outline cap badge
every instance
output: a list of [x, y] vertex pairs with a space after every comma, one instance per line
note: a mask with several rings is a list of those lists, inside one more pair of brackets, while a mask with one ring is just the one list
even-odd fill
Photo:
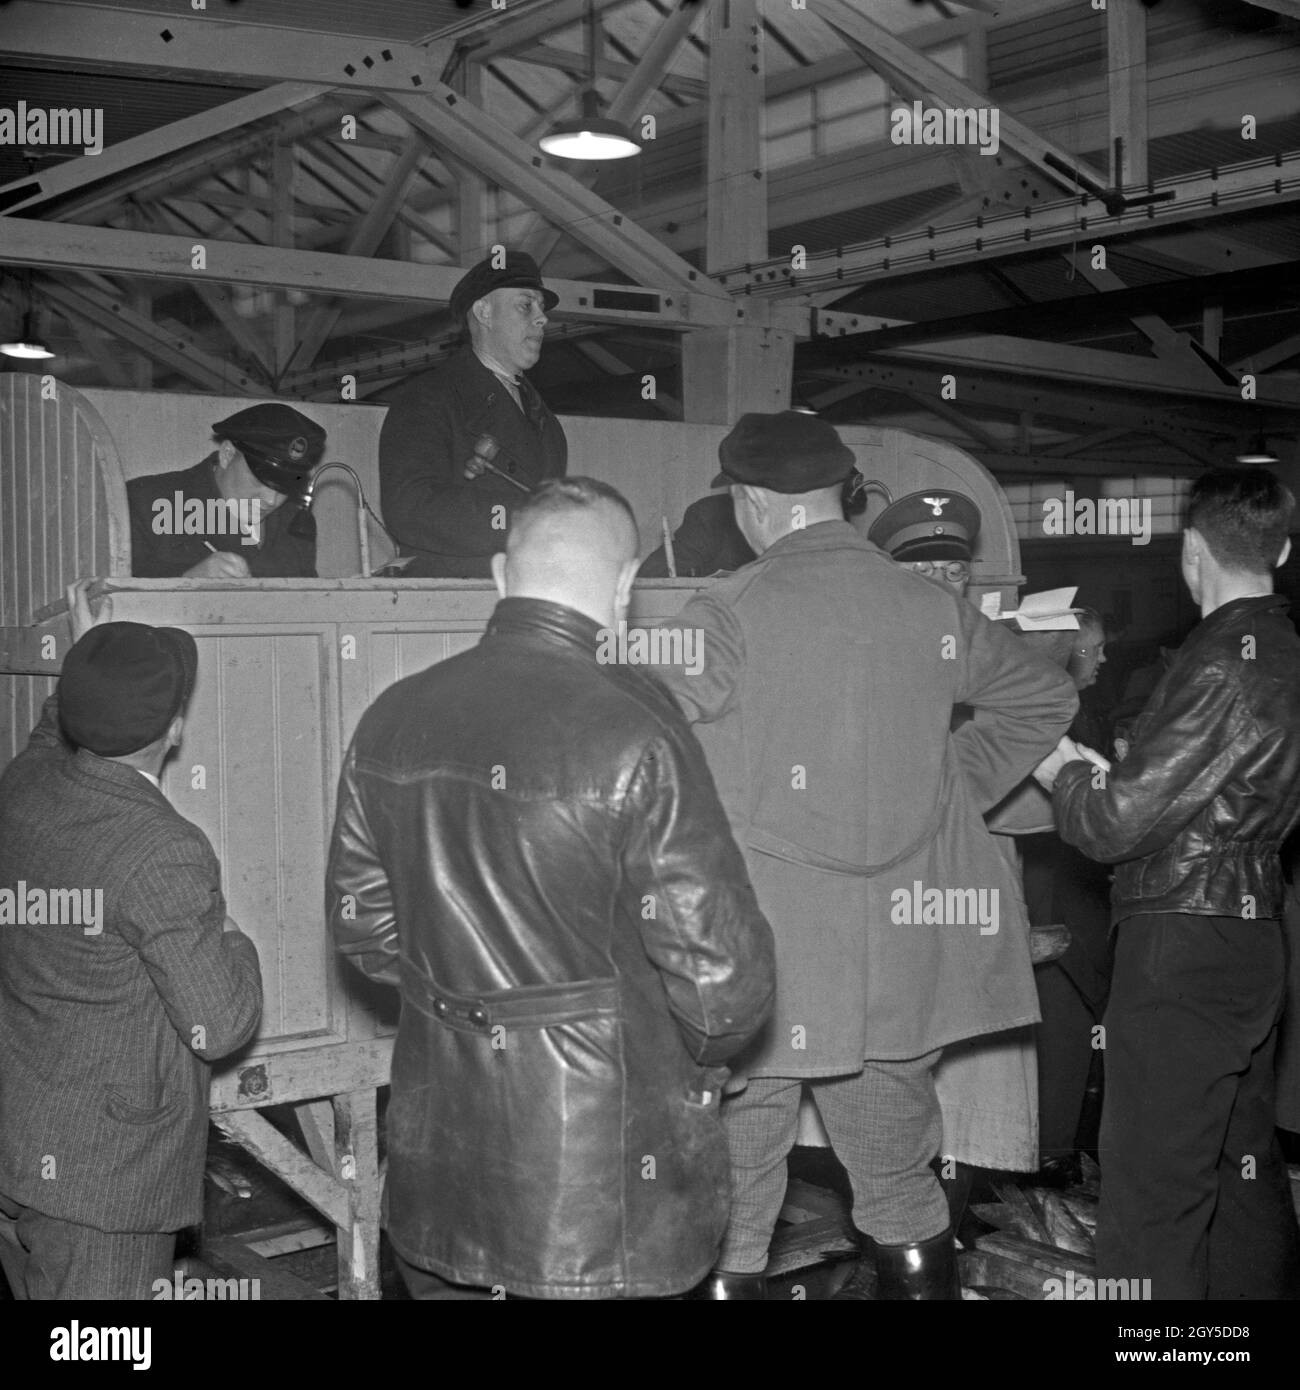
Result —
[[942, 515], [943, 509], [952, 498], [944, 496], [925, 496], [921, 499], [932, 507], [934, 516], [938, 517]]
[[303, 436], [296, 436], [288, 445], [288, 456], [291, 461], [297, 462], [306, 456], [309, 447], [307, 439]]

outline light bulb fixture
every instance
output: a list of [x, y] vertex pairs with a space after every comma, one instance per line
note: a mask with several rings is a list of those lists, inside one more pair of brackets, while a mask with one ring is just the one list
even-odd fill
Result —
[[539, 140], [539, 146], [547, 154], [556, 157], [594, 161], [626, 158], [641, 153], [641, 148], [624, 125], [600, 114], [600, 98], [595, 90], [587, 89], [582, 96], [583, 113], [580, 117], [559, 122]]
[[1252, 465], [1270, 465], [1279, 462], [1278, 456], [1269, 449], [1264, 434], [1261, 432], [1256, 435], [1251, 443], [1236, 456], [1237, 463]]
[[33, 313], [29, 307], [24, 314], [19, 338], [15, 341], [0, 343], [0, 353], [13, 358], [29, 360], [44, 360], [53, 358], [55, 354], [46, 348], [40, 340], [39, 335], [33, 332]]
[[581, 116], [559, 122], [537, 142], [543, 152], [554, 157], [583, 160], [591, 162], [626, 158], [640, 153], [642, 148], [625, 125], [601, 114], [601, 102], [596, 86], [596, 67], [598, 36], [593, 0], [588, 0], [586, 22], [589, 69], [587, 85], [581, 96]]

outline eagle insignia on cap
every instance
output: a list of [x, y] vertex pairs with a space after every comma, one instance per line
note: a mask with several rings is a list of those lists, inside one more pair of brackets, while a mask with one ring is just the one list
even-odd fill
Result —
[[309, 446], [308, 441], [304, 436], [299, 435], [292, 439], [287, 450], [289, 459], [294, 462], [298, 462], [307, 454]]
[[922, 501], [930, 505], [933, 511], [934, 516], [938, 517], [942, 515], [943, 509], [952, 498], [945, 496], [923, 496]]

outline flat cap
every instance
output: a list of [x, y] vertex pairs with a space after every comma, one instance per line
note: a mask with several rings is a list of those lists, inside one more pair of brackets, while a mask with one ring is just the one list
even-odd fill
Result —
[[449, 302], [450, 310], [457, 319], [463, 319], [475, 302], [495, 290], [507, 288], [531, 288], [542, 293], [544, 308], [547, 312], [558, 302], [558, 295], [543, 285], [539, 268], [533, 258], [526, 253], [506, 251], [502, 266], [494, 266], [492, 257], [488, 257], [471, 268], [454, 287]]
[[105, 758], [134, 753], [159, 739], [192, 693], [197, 667], [197, 648], [193, 637], [185, 631], [130, 622], [112, 622], [91, 627], [70, 650], [64, 660], [58, 688], [59, 717], [66, 734], [73, 743]]
[[263, 403], [246, 408], [212, 426], [213, 434], [218, 440], [228, 440], [240, 449], [255, 477], [267, 486], [286, 493], [299, 491], [323, 456], [327, 431], [291, 406], [278, 403]]
[[778, 413], [746, 413], [719, 445], [719, 459], [723, 469], [713, 480], [711, 487], [746, 484], [781, 493], [794, 494], [811, 492], [841, 484], [855, 468], [855, 456], [829, 423], [801, 411], [789, 410]]
[[870, 527], [867, 538], [899, 561], [957, 559], [971, 560], [982, 520], [977, 505], [965, 495], [941, 488], [929, 488], [903, 497], [886, 508]]

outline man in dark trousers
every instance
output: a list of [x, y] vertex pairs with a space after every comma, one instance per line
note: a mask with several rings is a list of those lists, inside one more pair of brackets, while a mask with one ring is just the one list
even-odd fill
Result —
[[448, 1297], [447, 1281], [535, 1298], [638, 1298], [675, 1295], [695, 1286], [713, 1263], [728, 1213], [727, 1151], [718, 1113], [725, 1064], [764, 1020], [773, 994], [773, 944], [699, 746], [663, 685], [620, 659], [618, 640], [637, 566], [637, 526], [627, 502], [606, 484], [580, 478], [547, 482], [514, 513], [507, 550], [492, 560], [501, 599], [479, 646], [390, 687], [363, 716], [343, 767], [328, 875], [331, 926], [340, 949], [370, 978], [400, 987], [402, 999], [388, 1115], [387, 1229], [414, 1297]]
[[66, 655], [58, 687], [28, 745], [0, 777], [0, 1262], [17, 1299], [150, 1299], [156, 1279], [170, 1280], [175, 1231], [201, 1220], [209, 1066], [251, 1038], [261, 1013], [261, 983], [256, 949], [225, 915], [218, 864], [205, 834], [174, 811], [158, 787], [163, 761], [179, 741], [197, 663], [195, 640], [181, 630], [126, 623], [92, 625]]
[[[730, 482], [738, 525], [759, 558], [694, 598], [673, 625], [702, 636], [702, 665], [671, 667], [671, 687], [699, 735], [778, 948], [777, 998], [771, 1024], [736, 1063], [749, 1083], [723, 1103], [735, 1190], [726, 1240], [706, 1292], [716, 1299], [761, 1298], [771, 1236], [785, 1197], [786, 1157], [795, 1140], [801, 1089], [807, 1083], [853, 1188], [853, 1219], [866, 1248], [850, 1297], [864, 1297], [870, 1275], [885, 1299], [952, 1299], [959, 1289], [948, 1206], [931, 1163], [939, 1151], [943, 1128], [933, 1071], [946, 1044], [1037, 1021], [1037, 1009], [1026, 932], [1013, 929], [1014, 877], [983, 825], [982, 814], [1027, 775], [1068, 726], [1077, 702], [1066, 674], [1040, 661], [951, 590], [901, 568], [843, 517], [842, 490], [854, 457], [827, 422], [789, 411], [745, 415], [719, 447], [724, 482]], [[972, 705], [978, 716], [950, 736], [953, 705]]]
[[127, 483], [134, 576], [153, 578], [175, 577], [224, 579], [286, 577], [313, 578], [316, 574], [316, 528], [309, 509], [292, 504], [303, 495], [324, 451], [326, 431], [289, 405], [268, 402], [248, 407], [212, 426], [218, 449], [190, 469], [136, 478]]
[[469, 340], [438, 368], [408, 378], [393, 394], [380, 436], [379, 461], [382, 507], [386, 526], [413, 560], [403, 572], [410, 577], [489, 578], [492, 555], [503, 550], [510, 515], [529, 490], [566, 472], [567, 446], [563, 430], [524, 373], [539, 361], [548, 311], [558, 297], [543, 286], [537, 265], [529, 255], [501, 250], [470, 269], [454, 288], [449, 306]]
[[1105, 1020], [1106, 1090], [1099, 1147], [1103, 1177], [1097, 1237], [1097, 1275], [1107, 1279], [1148, 1280], [1154, 1299], [1275, 1299], [1300, 1297], [1300, 1242], [1283, 1159], [1275, 1134], [1274, 1054], [1285, 981], [1281, 844], [1300, 819], [1300, 639], [1286, 616], [1287, 601], [1273, 594], [1273, 569], [1286, 561], [1294, 497], [1267, 470], [1217, 469], [1198, 477], [1191, 491], [1181, 554], [1182, 575], [1203, 619], [1178, 651], [1133, 730], [1128, 755], [1108, 770], [1081, 762], [1067, 739], [1036, 774], [1053, 792], [1060, 835], [1095, 860], [1116, 865], [1111, 912], [1118, 929], [1113, 979]]

